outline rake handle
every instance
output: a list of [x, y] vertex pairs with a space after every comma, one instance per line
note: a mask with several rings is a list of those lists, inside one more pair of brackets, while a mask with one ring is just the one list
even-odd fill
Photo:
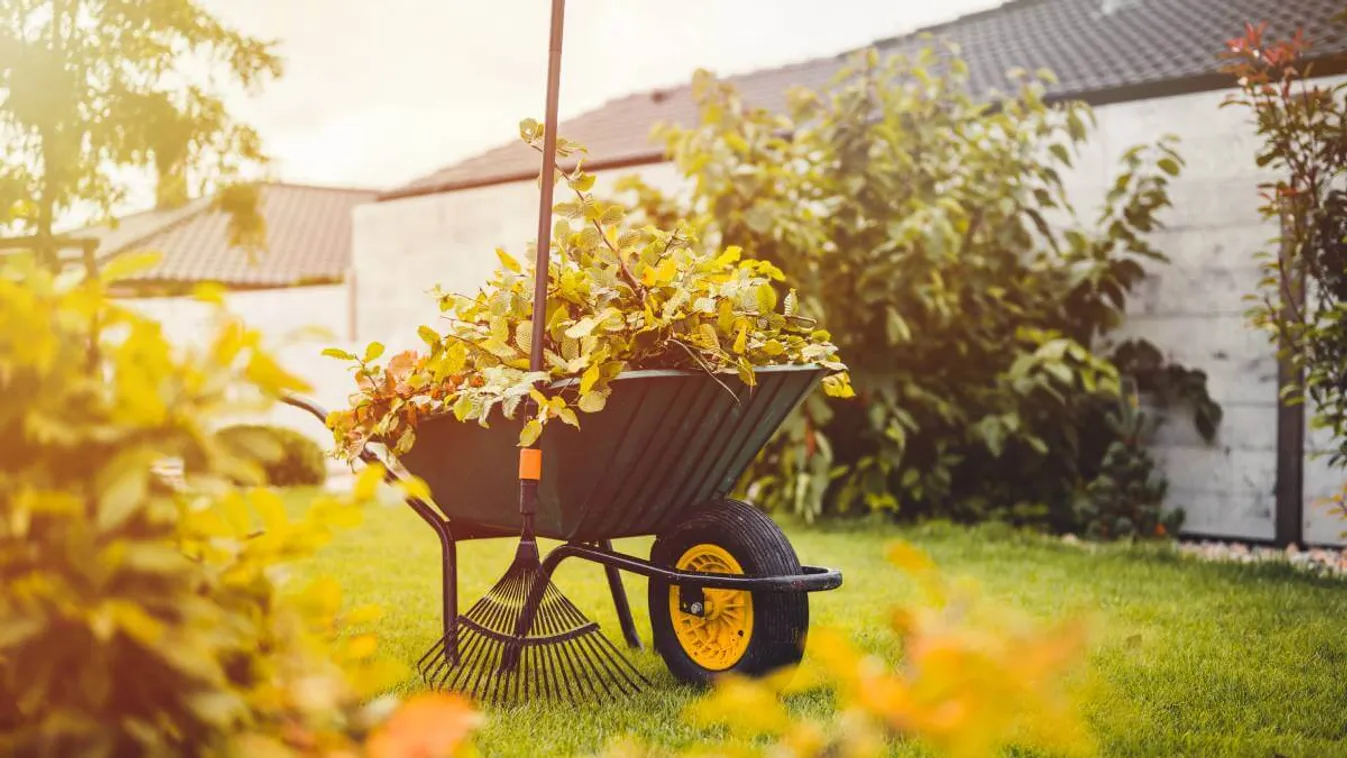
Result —
[[[554, 191], [561, 58], [564, 22], [564, 0], [552, 0], [547, 87], [544, 127], [543, 159], [536, 251], [530, 355], [530, 371], [541, 371], [544, 364], [544, 340], [547, 321], [547, 300]], [[521, 533], [522, 542], [533, 542], [533, 518], [537, 508], [537, 478], [520, 476], [520, 511], [523, 522]], [[529, 447], [537, 449], [538, 443], [536, 439]], [[531, 410], [535, 406], [530, 399], [528, 406]], [[525, 460], [521, 456], [521, 469]]]
[[560, 74], [564, 16], [564, 0], [552, 0], [551, 24], [544, 134], [542, 180], [538, 224], [530, 357], [530, 371], [540, 371], [543, 367], [543, 355], [546, 313], [554, 189]]

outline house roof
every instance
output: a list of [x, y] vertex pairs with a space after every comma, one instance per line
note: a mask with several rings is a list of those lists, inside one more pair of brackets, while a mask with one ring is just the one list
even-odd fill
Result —
[[[1079, 99], [1098, 104], [1225, 88], [1231, 84], [1217, 56], [1227, 40], [1241, 33], [1245, 21], [1268, 21], [1270, 35], [1283, 36], [1302, 25], [1317, 57], [1347, 52], [1347, 35], [1330, 19], [1342, 9], [1339, 0], [1012, 0], [997, 7], [898, 37], [873, 42], [881, 53], [913, 52], [924, 44], [924, 32], [958, 44], [969, 67], [970, 88], [981, 95], [1007, 87], [1007, 70], [1050, 68], [1060, 81], [1046, 89], [1051, 99]], [[689, 85], [625, 96], [560, 124], [558, 132], [588, 147], [587, 166], [594, 169], [617, 168], [663, 161], [663, 148], [650, 140], [656, 123], [694, 124], [698, 116]], [[539, 169], [537, 153], [516, 140], [435, 172], [380, 197], [386, 200], [535, 178]], [[727, 78], [750, 105], [784, 111], [786, 91], [793, 86], [820, 88], [845, 64], [845, 54]]]
[[132, 277], [140, 282], [180, 283], [213, 282], [236, 287], [274, 287], [344, 279], [351, 263], [353, 207], [376, 199], [374, 190], [318, 187], [270, 182], [259, 187], [259, 211], [266, 221], [267, 249], [250, 257], [246, 251], [230, 246], [227, 215], [213, 208], [214, 198], [197, 199], [177, 209], [149, 211], [122, 218], [116, 228], [104, 227], [80, 231], [79, 235], [100, 238], [99, 258], [130, 250], [151, 250], [163, 256], [155, 266]]

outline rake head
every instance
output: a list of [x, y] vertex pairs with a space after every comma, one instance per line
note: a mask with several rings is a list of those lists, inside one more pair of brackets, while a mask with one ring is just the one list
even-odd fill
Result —
[[535, 550], [521, 550], [504, 576], [457, 621], [454, 632], [433, 645], [417, 665], [426, 682], [433, 687], [461, 692], [481, 702], [500, 704], [523, 702], [532, 699], [564, 699], [574, 702], [602, 697], [612, 699], [632, 695], [648, 682], [622, 653], [543, 573]]

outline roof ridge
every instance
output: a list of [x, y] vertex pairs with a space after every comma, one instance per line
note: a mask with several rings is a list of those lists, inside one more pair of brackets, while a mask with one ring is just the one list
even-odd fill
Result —
[[[651, 87], [608, 98], [598, 105], [580, 112], [562, 121], [558, 126], [563, 126], [567, 123], [604, 110], [614, 105], [644, 98], [659, 102], [667, 99], [674, 93], [691, 89], [690, 76], [681, 83]], [[815, 56], [805, 60], [781, 65], [764, 65], [747, 71], [723, 76], [725, 80], [746, 78], [770, 72], [793, 70], [799, 68], [807, 68], [825, 62], [844, 59], [848, 56], [878, 44], [873, 42], [857, 48], [849, 48], [837, 53]], [[466, 157], [447, 163], [431, 171], [426, 172], [394, 189], [376, 191], [383, 197], [407, 187], [418, 185], [445, 171], [471, 160], [512, 146], [520, 142], [516, 139], [500, 142]], [[711, 70], [704, 67], [695, 67], [694, 72], [700, 70]], [[1016, 3], [1022, 0], [1011, 0]]]
[[100, 259], [125, 252], [160, 234], [177, 228], [214, 208], [213, 196], [205, 196], [190, 200], [185, 204], [170, 211], [171, 216], [164, 223], [147, 230], [141, 234], [131, 238], [116, 247], [97, 254]]
[[884, 47], [925, 34], [933, 34], [938, 31], [974, 20], [1006, 13], [1049, 2], [1051, 0], [1004, 0], [1004, 2], [976, 11], [969, 12], [948, 20], [932, 24], [894, 35], [877, 39], [858, 50], [868, 47]]
[[258, 186], [265, 187], [271, 186], [298, 189], [305, 189], [321, 191], [368, 194], [378, 194], [383, 191], [381, 188], [345, 185], [331, 185], [306, 182], [301, 182], [278, 180], [257, 182]]

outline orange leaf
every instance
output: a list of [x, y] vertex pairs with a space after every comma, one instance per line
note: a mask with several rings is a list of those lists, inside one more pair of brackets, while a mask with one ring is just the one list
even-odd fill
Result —
[[400, 707], [385, 724], [372, 735], [367, 743], [369, 758], [446, 758], [455, 754], [465, 743], [481, 722], [481, 715], [464, 699], [459, 696], [441, 693], [428, 693], [415, 696]]

